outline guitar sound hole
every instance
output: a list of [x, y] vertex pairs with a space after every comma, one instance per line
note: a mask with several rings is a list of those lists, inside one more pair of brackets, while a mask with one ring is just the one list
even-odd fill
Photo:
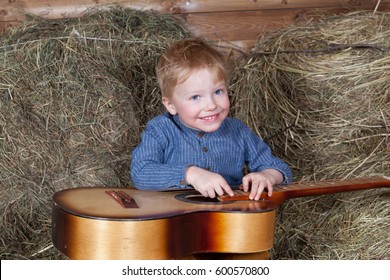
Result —
[[182, 193], [184, 194], [180, 194], [176, 195], [176, 199], [178, 199], [178, 200], [190, 203], [201, 204], [219, 204], [223, 203], [216, 198], [213, 198], [205, 197], [198, 193]]
[[213, 198], [205, 197], [201, 195], [191, 195], [186, 197], [186, 199], [190, 201], [202, 203], [217, 203], [221, 202], [216, 198]]

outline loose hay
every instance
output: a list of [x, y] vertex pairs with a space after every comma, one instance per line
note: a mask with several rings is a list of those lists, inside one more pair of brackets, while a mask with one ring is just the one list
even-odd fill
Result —
[[[140, 133], [147, 120], [161, 111], [160, 98], [154, 75], [155, 62], [169, 41], [189, 36], [188, 32], [170, 16], [118, 8], [101, 11], [92, 11], [80, 19], [46, 20], [31, 17], [25, 24], [0, 39], [0, 145], [1, 210], [0, 253], [2, 259], [64, 258], [52, 246], [50, 241], [51, 197], [55, 191], [65, 188], [87, 186], [126, 186], [130, 184], [128, 174], [131, 150], [138, 142]], [[274, 150], [293, 167], [295, 178], [304, 180], [386, 174], [389, 169], [389, 86], [386, 82], [389, 76], [389, 14], [362, 14], [325, 18], [321, 21], [287, 29], [260, 40], [253, 56], [235, 69], [232, 88], [232, 114], [244, 120], [273, 146]], [[389, 220], [389, 193], [379, 190], [320, 197], [296, 199], [287, 202], [279, 208], [273, 258], [313, 259], [390, 259]]]
[[[375, 175], [389, 175], [390, 163], [390, 13], [373, 13], [360, 12], [336, 16], [324, 16], [321, 20], [287, 28], [261, 38], [252, 53], [234, 69], [231, 91], [234, 115], [242, 119], [269, 143], [277, 154], [288, 162], [292, 168], [295, 180], [318, 180], [322, 179], [360, 177]], [[352, 193], [289, 201], [279, 210], [273, 258], [324, 259], [390, 259], [390, 204], [388, 192], [376, 192]]]
[[390, 228], [389, 210], [390, 202], [390, 195], [388, 191], [378, 190], [370, 190], [351, 193], [336, 194], [322, 197], [304, 198], [298, 198], [286, 202], [278, 209], [275, 236], [275, 245], [272, 251], [272, 258], [277, 259], [352, 259], [374, 260], [379, 259], [390, 259], [390, 238], [388, 233]]
[[24, 25], [12, 31], [0, 39], [0, 145], [1, 216], [0, 249], [1, 259], [62, 258], [51, 246], [50, 235], [51, 225], [51, 197], [54, 192], [66, 188], [89, 186], [115, 186], [128, 187], [130, 183], [128, 171], [132, 148], [138, 143], [141, 130], [147, 120], [161, 110], [157, 84], [154, 71], [157, 59], [171, 41], [189, 36], [184, 26], [171, 16], [116, 7], [112, 7], [102, 10], [91, 10], [80, 19], [47, 20], [31, 16]]
[[266, 37], [259, 41], [252, 57], [238, 67], [232, 88], [235, 107], [234, 114], [242, 119], [252, 127], [284, 157], [292, 167], [296, 178], [316, 179], [335, 178], [346, 178], [358, 175], [365, 176], [376, 174], [384, 174], [389, 170], [390, 160], [389, 128], [390, 120], [390, 84], [387, 80], [390, 76], [390, 14], [385, 13], [376, 15], [361, 13], [328, 18], [302, 26], [291, 27]]

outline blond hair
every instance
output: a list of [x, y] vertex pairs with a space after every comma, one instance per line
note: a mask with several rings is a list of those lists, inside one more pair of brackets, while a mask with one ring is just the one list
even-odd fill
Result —
[[157, 78], [163, 97], [170, 97], [173, 90], [176, 85], [186, 81], [193, 72], [201, 69], [206, 68], [215, 74], [215, 79], [219, 81], [224, 81], [228, 84], [228, 72], [225, 59], [219, 52], [203, 40], [198, 38], [187, 38], [172, 44], [165, 54], [161, 56], [156, 69]]

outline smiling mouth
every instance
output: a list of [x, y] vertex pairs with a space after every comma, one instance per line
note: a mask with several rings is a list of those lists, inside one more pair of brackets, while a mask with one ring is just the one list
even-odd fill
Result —
[[217, 119], [218, 119], [219, 115], [220, 114], [216, 114], [214, 115], [200, 118], [203, 120], [208, 121], [213, 121]]

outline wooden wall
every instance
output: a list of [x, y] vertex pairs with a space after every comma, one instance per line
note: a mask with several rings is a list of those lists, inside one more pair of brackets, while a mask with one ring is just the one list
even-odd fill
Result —
[[193, 34], [218, 42], [223, 45], [233, 44], [239, 48], [246, 50], [252, 46], [259, 35], [266, 31], [270, 31], [290, 25], [313, 16], [313, 12], [340, 13], [356, 10], [390, 11], [390, 0], [175, 0], [168, 1], [160, 0], [147, 0], [143, 1], [137, 0], [120, 1], [106, 0], [54, 0], [50, 1], [44, 0], [0, 0], [0, 33], [24, 20], [24, 14], [29, 13], [48, 18], [77, 17], [90, 7], [115, 3], [128, 7], [139, 9], [151, 9], [166, 13], [171, 13], [185, 20]]

